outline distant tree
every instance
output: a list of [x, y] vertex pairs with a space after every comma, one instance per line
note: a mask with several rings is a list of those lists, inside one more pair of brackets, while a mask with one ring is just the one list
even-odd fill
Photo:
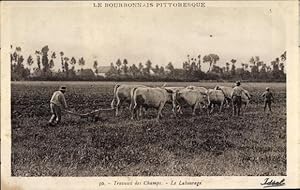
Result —
[[285, 72], [284, 67], [285, 69], [285, 64], [287, 56], [286, 58], [286, 51], [284, 51], [284, 53], [280, 56], [281, 60], [280, 65], [279, 64], [280, 69], [282, 72], [283, 74]]
[[244, 74], [244, 69], [242, 68], [235, 68], [235, 76], [236, 76], [240, 79], [242, 79]]
[[116, 62], [117, 69], [119, 74], [121, 73], [121, 67], [122, 63], [120, 59], [119, 58]]
[[129, 67], [129, 72], [134, 79], [138, 74], [139, 70], [137, 66], [134, 64], [133, 65]]
[[51, 57], [49, 64], [51, 70], [54, 66], [54, 59], [56, 59], [56, 53], [54, 52], [52, 52]]
[[279, 66], [280, 67], [280, 71], [284, 72], [284, 67], [285, 67], [283, 62], [281, 62]]
[[264, 63], [263, 61], [258, 61], [256, 64], [258, 72], [259, 72], [261, 68]]
[[128, 71], [128, 65], [127, 67], [128, 63], [127, 59], [124, 59], [123, 61], [123, 65], [122, 69], [124, 74], [127, 75]]
[[49, 64], [51, 70], [54, 66], [54, 63], [53, 58], [52, 60], [51, 58]]
[[236, 67], [235, 66], [236, 60], [237, 59], [231, 59], [232, 66], [231, 67], [231, 73], [232, 77], [234, 77], [236, 73], [236, 69], [235, 71]]
[[51, 57], [51, 59], [56, 59], [56, 53], [54, 52], [52, 52]]
[[279, 58], [277, 58], [273, 61], [271, 61], [271, 65], [273, 66], [272, 74], [272, 78], [275, 79], [280, 79], [282, 75], [282, 73], [279, 69]]
[[19, 54], [15, 51], [12, 56], [13, 58], [13, 64], [16, 64], [19, 57]]
[[95, 60], [93, 66], [94, 70], [95, 68], [95, 73], [98, 74], [98, 64], [97, 60]]
[[218, 55], [214, 54], [208, 54], [210, 55], [205, 55], [203, 58], [203, 63], [209, 63], [209, 67], [208, 72], [210, 72], [213, 64], [214, 66], [219, 59], [220, 59]]
[[148, 74], [149, 76], [150, 72], [150, 71], [152, 67], [152, 62], [149, 60], [147, 60], [146, 64], [145, 62], [146, 67], [145, 71], [147, 75]]
[[286, 61], [286, 57], [287, 59], [286, 55], [286, 51], [284, 51], [284, 53], [279, 57], [281, 57], [281, 61]]
[[184, 62], [183, 64], [183, 68], [185, 71], [189, 71], [190, 69], [190, 64], [188, 62]]
[[113, 63], [110, 64], [110, 69], [109, 70], [106, 74], [107, 77], [114, 77], [118, 75], [118, 71], [116, 67], [115, 67]]
[[226, 67], [224, 65], [222, 68], [222, 72], [225, 73], [226, 71]]
[[165, 71], [163, 66], [161, 66], [159, 70], [159, 74], [160, 76], [164, 76], [165, 75]]
[[191, 71], [195, 71], [199, 69], [198, 68], [196, 64], [196, 60], [197, 59], [193, 58], [192, 57], [191, 62], [192, 60], [190, 68]]
[[201, 71], [201, 55], [198, 55], [198, 59], [197, 66], [198, 70]]
[[262, 65], [259, 74], [260, 72], [260, 78], [267, 78], [267, 66], [264, 62]]
[[277, 64], [276, 61], [271, 61], [271, 65], [273, 66], [273, 71], [274, 71], [278, 70], [278, 66], [275, 64]]
[[[70, 61], [70, 64], [74, 66], [76, 63], [76, 60], [73, 56]], [[75, 68], [76, 67], [74, 67], [74, 68]]]
[[71, 60], [67, 57], [64, 57], [64, 63], [68, 63], [68, 61]]
[[235, 64], [237, 60], [235, 59], [231, 59], [231, 63], [234, 64]]
[[48, 77], [49, 76], [51, 75], [50, 67], [49, 62], [48, 55], [49, 49], [47, 45], [45, 46], [41, 49], [42, 59], [43, 70], [43, 74]]
[[82, 71], [84, 64], [85, 66], [85, 61], [83, 57], [82, 57], [78, 60], [78, 64], [81, 68]]
[[27, 59], [27, 64], [30, 68], [34, 62], [32, 56], [30, 54]]
[[229, 72], [229, 67], [230, 65], [227, 61], [226, 63], [226, 71]]
[[173, 62], [169, 62], [167, 66], [166, 65], [166, 70], [167, 68], [170, 72], [174, 71], [174, 67], [172, 63]]
[[69, 62], [67, 61], [71, 60], [69, 58], [65, 56], [64, 59], [64, 67], [67, 79], [69, 76]]
[[72, 66], [70, 70], [69, 68], [69, 78], [74, 79], [76, 78], [76, 73], [74, 63], [73, 66]]
[[20, 65], [23, 63], [24, 59], [22, 55], [20, 55], [18, 59], [17, 64]]
[[255, 65], [256, 63], [254, 57], [251, 57], [249, 61], [249, 63]]
[[277, 71], [275, 72], [279, 71], [279, 58], [277, 57], [272, 65], [273, 65], [273, 71]]
[[245, 71], [245, 64], [243, 63], [241, 63], [243, 71], [244, 69]]
[[21, 47], [16, 47], [16, 51], [19, 56], [21, 52]]
[[13, 64], [14, 59], [13, 54], [13, 47], [14, 46], [10, 45], [11, 50], [10, 51], [10, 59], [11, 67]]
[[61, 59], [62, 72], [66, 72], [65, 71], [64, 64], [65, 66], [64, 61], [64, 52], [61, 51], [60, 53]]
[[144, 67], [142, 63], [140, 62], [138, 66], [139, 74], [140, 75], [144, 74], [143, 73]]
[[256, 79], [259, 75], [259, 67], [261, 64], [259, 56], [255, 56], [255, 57], [252, 56], [249, 61], [250, 64], [252, 64], [250, 67], [251, 71], [251, 75], [253, 79]]
[[37, 60], [37, 65], [39, 70], [41, 70], [41, 59], [40, 61], [41, 52], [39, 51], [35, 51], [35, 53]]
[[219, 57], [217, 54], [211, 54], [211, 56], [213, 59], [213, 65], [215, 65], [220, 58]]
[[158, 64], [157, 63], [153, 69], [152, 69], [155, 74], [155, 75], [159, 75], [159, 72], [160, 68]]
[[187, 58], [189, 65], [190, 63], [190, 55], [188, 53]]

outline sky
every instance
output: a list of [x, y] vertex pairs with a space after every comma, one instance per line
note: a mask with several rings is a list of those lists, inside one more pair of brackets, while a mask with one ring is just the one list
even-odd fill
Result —
[[[268, 64], [286, 50], [286, 32], [284, 14], [280, 9], [265, 7], [212, 7], [208, 4], [206, 8], [107, 8], [94, 8], [91, 3], [85, 3], [83, 7], [78, 3], [74, 6], [68, 6], [57, 3], [40, 4], [9, 5], [5, 8], [7, 21], [5, 27], [8, 34], [8, 41], [15, 46], [21, 46], [22, 52], [26, 58], [29, 54], [34, 55], [35, 50], [39, 50], [46, 45], [58, 54], [61, 50], [69, 57], [79, 58], [83, 56], [86, 60], [86, 67], [92, 67], [94, 59], [98, 61], [99, 65], [104, 66], [114, 62], [119, 58], [122, 60], [126, 58], [130, 64], [145, 63], [149, 58], [152, 63], [165, 66], [171, 61], [176, 68], [181, 68], [188, 54], [196, 58], [199, 54], [203, 56], [210, 53], [218, 54], [220, 58], [219, 65], [223, 66], [232, 59], [237, 59], [237, 63], [248, 62], [251, 56], [258, 56]], [[56, 58], [55, 63], [60, 65], [60, 59]]]

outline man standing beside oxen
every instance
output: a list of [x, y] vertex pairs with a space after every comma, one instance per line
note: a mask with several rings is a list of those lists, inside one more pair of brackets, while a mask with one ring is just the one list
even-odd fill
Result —
[[240, 112], [242, 104], [242, 96], [244, 91], [246, 91], [240, 86], [241, 84], [239, 80], [238, 82], [237, 80], [236, 85], [233, 89], [231, 96], [233, 107], [233, 115], [237, 115], [236, 114], [239, 116], [240, 116]]

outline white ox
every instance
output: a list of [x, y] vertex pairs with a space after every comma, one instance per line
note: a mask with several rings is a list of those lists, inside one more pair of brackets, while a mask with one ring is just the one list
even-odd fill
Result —
[[[132, 99], [131, 103], [132, 113], [132, 119], [136, 118], [140, 118], [138, 117], [141, 116], [141, 112], [142, 108], [155, 108], [158, 110], [157, 119], [158, 119], [163, 116], [162, 115], [162, 110], [167, 102], [172, 100], [172, 96], [173, 92], [170, 90], [163, 88], [155, 87], [157, 88], [147, 87], [135, 87], [137, 88], [133, 88], [131, 93], [132, 95], [131, 99]], [[140, 115], [138, 114], [138, 110], [140, 111]]]
[[202, 106], [206, 106], [207, 100], [207, 98], [206, 89], [202, 87], [199, 87], [195, 88], [186, 88], [179, 91], [175, 94], [175, 98], [173, 98], [173, 109], [176, 105], [176, 102], [181, 108], [184, 103], [192, 107], [193, 112], [192, 113], [194, 116], [196, 111], [196, 110], [199, 106], [200, 110], [202, 110]]
[[172, 101], [168, 100], [170, 101], [167, 101], [167, 103], [171, 103], [173, 106], [172, 111], [174, 114], [175, 116], [176, 114], [176, 112], [181, 112], [181, 108], [180, 105], [176, 104], [176, 101], [173, 100], [176, 100], [176, 96], [175, 98], [176, 93], [183, 89], [185, 89], [185, 87], [165, 87], [165, 84], [161, 87], [166, 89], [169, 90], [170, 93], [172, 93]]
[[222, 86], [216, 85], [214, 89], [217, 90], [221, 90], [224, 94], [226, 101], [224, 102], [228, 104], [228, 107], [231, 101], [231, 97], [233, 90], [233, 88], [231, 87], [226, 86]]
[[[114, 88], [114, 90], [113, 95], [114, 93], [113, 99], [111, 103], [111, 108], [116, 109], [115, 115], [118, 116], [119, 112], [119, 109], [124, 102], [127, 102], [129, 105], [131, 102], [131, 91], [133, 88], [140, 87], [146, 87], [143, 85], [139, 85], [121, 84], [116, 84]], [[129, 109], [131, 109], [130, 107]]]
[[250, 102], [251, 96], [252, 95], [248, 92], [250, 91], [244, 90], [242, 94], [242, 104], [246, 105], [245, 106], [245, 111], [247, 107]]
[[[220, 106], [219, 111], [220, 112], [221, 112], [224, 104], [226, 100], [225, 97], [224, 93], [220, 90], [213, 89], [209, 89], [206, 91], [208, 98], [208, 112], [210, 113], [214, 112], [213, 111], [213, 109], [215, 105], [219, 105]], [[210, 109], [210, 112], [209, 111]]]
[[220, 90], [224, 93], [225, 97], [231, 99], [231, 95], [233, 91], [233, 88], [231, 87], [226, 86], [222, 86], [216, 85], [214, 89], [216, 90]]

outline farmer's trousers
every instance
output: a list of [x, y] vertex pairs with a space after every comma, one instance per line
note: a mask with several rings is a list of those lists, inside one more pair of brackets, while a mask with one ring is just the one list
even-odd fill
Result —
[[236, 114], [239, 116], [240, 115], [240, 111], [242, 103], [242, 99], [241, 96], [233, 96], [232, 100], [233, 108], [233, 115], [237, 115]]
[[58, 106], [52, 103], [50, 103], [50, 107], [52, 115], [49, 121], [49, 123], [52, 123], [52, 125], [55, 120], [57, 124], [58, 123], [61, 121], [61, 110], [60, 106]]
[[270, 112], [272, 112], [271, 107], [272, 101], [268, 100], [267, 99], [264, 103], [264, 112], [268, 106]]

